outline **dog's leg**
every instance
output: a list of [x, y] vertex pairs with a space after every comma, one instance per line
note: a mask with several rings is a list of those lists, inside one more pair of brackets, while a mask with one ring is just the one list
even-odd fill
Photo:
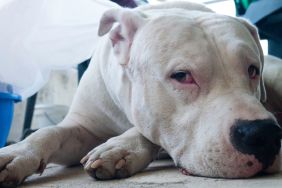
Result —
[[16, 144], [0, 149], [0, 187], [16, 185], [20, 184], [28, 176], [36, 172], [42, 173], [47, 163], [52, 162], [68, 165], [77, 164], [83, 156], [95, 146], [101, 143], [99, 139], [92, 135], [87, 130], [73, 122], [65, 120], [62, 123], [55, 127], [43, 128], [34, 133], [24, 140]]
[[103, 180], [117, 178], [123, 178], [128, 177], [142, 170], [147, 167], [150, 162], [154, 159], [157, 154], [159, 150], [159, 146], [157, 146], [152, 143], [144, 137], [133, 127], [121, 135], [116, 137], [111, 138], [105, 143], [95, 148], [86, 155], [81, 161], [89, 175], [97, 179]]

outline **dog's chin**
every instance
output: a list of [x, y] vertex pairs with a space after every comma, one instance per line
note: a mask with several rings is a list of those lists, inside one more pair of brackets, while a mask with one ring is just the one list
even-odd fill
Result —
[[[208, 174], [206, 173], [193, 172], [184, 168], [180, 168], [179, 170], [183, 175], [192, 176], [202, 177], [209, 178], [214, 178], [231, 179], [244, 179], [253, 177], [258, 174], [265, 173], [267, 172], [263, 171], [262, 171], [260, 167], [259, 167], [255, 169], [254, 168], [249, 170], [243, 170], [245, 171], [240, 170], [240, 173], [236, 172], [228, 171], [230, 172], [224, 172], [222, 173], [217, 171], [217, 172], [212, 173], [212, 172]], [[274, 173], [273, 171], [272, 173]]]
[[185, 175], [205, 177], [215, 178], [238, 179], [245, 178], [249, 178], [253, 177], [257, 175], [271, 174], [279, 172], [281, 167], [281, 155], [277, 155], [274, 159], [272, 164], [267, 167], [260, 162], [252, 155], [240, 155], [236, 157], [236, 160], [227, 160], [226, 158], [221, 160], [217, 160], [213, 159], [212, 161], [202, 160], [195, 161], [191, 161], [191, 163], [182, 163], [180, 162], [176, 163], [179, 168], [181, 173]]
[[266, 174], [275, 173], [279, 171], [280, 167], [280, 163], [278, 159], [278, 157], [273, 164], [269, 167], [265, 169], [261, 163], [256, 160], [254, 161], [249, 161], [247, 165], [248, 166], [247, 168], [245, 164], [235, 164], [229, 166], [231, 167], [221, 166], [213, 167], [209, 166], [209, 168], [204, 168], [199, 166], [198, 170], [196, 167], [188, 168], [182, 166], [179, 166], [180, 172], [185, 175], [194, 176], [213, 178], [217, 178], [236, 179], [241, 179], [250, 178], [255, 176], [259, 174]]
[[280, 171], [280, 167], [281, 163], [280, 156], [279, 157], [277, 156], [273, 164], [269, 167], [265, 169], [263, 169], [261, 164], [259, 163], [258, 163], [251, 168], [242, 170], [243, 169], [230, 169], [221, 173], [221, 172], [214, 170], [206, 170], [209, 171], [209, 174], [195, 171], [192, 171], [186, 168], [180, 167], [179, 168], [180, 172], [184, 175], [191, 176], [197, 176], [201, 177], [218, 178], [234, 179], [245, 178], [250, 178], [255, 176], [258, 175], [272, 174], [276, 173]]

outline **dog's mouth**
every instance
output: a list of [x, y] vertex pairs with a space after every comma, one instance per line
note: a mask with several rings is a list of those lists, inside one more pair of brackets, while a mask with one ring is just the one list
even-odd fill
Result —
[[[280, 162], [281, 132], [279, 127], [271, 124], [266, 126], [259, 124], [261, 129], [249, 130], [251, 126], [244, 125], [244, 128], [247, 127], [248, 136], [241, 135], [237, 137], [236, 143], [232, 142], [233, 135], [231, 135], [231, 141], [227, 139], [219, 140], [203, 145], [203, 147], [199, 146], [196, 151], [185, 148], [181, 150], [181, 153], [177, 153], [173, 156], [175, 163], [179, 170], [184, 175], [217, 178], [237, 179], [238, 178], [250, 178], [257, 175], [275, 173], [279, 171], [281, 166]], [[263, 134], [271, 128], [275, 130], [269, 132], [265, 135]], [[244, 132], [240, 130], [234, 133], [240, 132]], [[261, 122], [265, 122], [264, 120], [260, 120]]]
[[185, 168], [181, 168], [180, 166], [179, 170], [182, 174], [188, 176], [192, 175], [192, 173], [191, 173], [187, 170]]
[[[273, 165], [264, 168], [260, 168], [260, 170], [256, 169], [258, 170], [254, 173], [254, 171], [251, 176], [238, 176], [237, 178], [236, 174], [234, 177], [230, 176], [225, 176], [227, 177], [221, 176], [207, 176], [199, 174], [195, 174], [193, 173], [189, 170], [183, 167], [179, 166], [178, 167], [180, 173], [186, 176], [194, 176], [203, 177], [220, 178], [236, 179], [239, 178], [249, 178], [255, 176], [262, 176], [271, 174], [275, 173], [280, 170], [276, 167], [281, 165], [279, 164], [274, 164], [276, 163], [280, 163], [280, 160], [278, 159], [276, 159]], [[253, 164], [254, 163], [250, 162], [247, 164], [253, 166]]]
[[[176, 165], [178, 168], [180, 173], [186, 176], [208, 177], [211, 178], [224, 178], [231, 179], [244, 178], [248, 178], [259, 175], [264, 174], [269, 174], [276, 173], [277, 169], [280, 165], [278, 164], [279, 160], [274, 160], [278, 163], [273, 165], [268, 167], [269, 168], [264, 168], [262, 164], [257, 160], [256, 160], [254, 156], [243, 156], [243, 158], [236, 160], [238, 161], [232, 161], [234, 162], [229, 164], [224, 161], [224, 159], [216, 162], [217, 166], [211, 163], [210, 162], [209, 167], [201, 166], [198, 168], [201, 170], [196, 170], [199, 169], [194, 167], [196, 166], [192, 166], [192, 169], [185, 167], [182, 165]], [[218, 165], [221, 161], [222, 165]]]

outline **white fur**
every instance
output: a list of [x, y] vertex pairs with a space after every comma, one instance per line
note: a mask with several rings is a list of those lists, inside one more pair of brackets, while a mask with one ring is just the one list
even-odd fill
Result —
[[[96, 51], [89, 68], [83, 76], [70, 111], [64, 121], [57, 126], [52, 128], [41, 129], [22, 142], [0, 150], [0, 182], [21, 182], [27, 176], [39, 170], [43, 170], [47, 163], [53, 162], [69, 165], [78, 163], [83, 156], [82, 162], [87, 172], [92, 176], [99, 179], [109, 179], [117, 177], [127, 177], [144, 169], [156, 155], [160, 146], [164, 148], [171, 156], [177, 165], [187, 169], [190, 173], [201, 176], [235, 178], [252, 176], [262, 169], [260, 162], [253, 156], [240, 153], [232, 145], [229, 138], [230, 130], [236, 119], [252, 120], [269, 118], [274, 119], [273, 115], [264, 108], [260, 101], [260, 80], [250, 81], [246, 71], [251, 62], [262, 69], [261, 49], [256, 40], [256, 30], [249, 24], [227, 16], [217, 15], [201, 5], [186, 3], [171, 3], [152, 7], [148, 6], [134, 10], [116, 9], [105, 14], [107, 18], [100, 23], [101, 36], [112, 28], [111, 34], [103, 37], [100, 42], [100, 48]], [[190, 70], [197, 84], [183, 86], [170, 80], [171, 73], [178, 70]], [[279, 169], [278, 155], [277, 160], [271, 168], [272, 173]], [[250, 167], [245, 164], [250, 161], [254, 164]], [[119, 25], [112, 25], [116, 20]], [[271, 85], [279, 81], [274, 81]]]

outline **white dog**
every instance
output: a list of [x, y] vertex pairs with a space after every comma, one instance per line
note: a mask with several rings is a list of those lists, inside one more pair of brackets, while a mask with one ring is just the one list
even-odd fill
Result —
[[[81, 162], [88, 173], [95, 178], [100, 179], [124, 178], [143, 170], [156, 156], [160, 147], [165, 149], [185, 174], [213, 177], [234, 178], [243, 178], [250, 177], [260, 172], [277, 172], [280, 167], [280, 147], [281, 131], [274, 115], [268, 111], [277, 112], [282, 110], [282, 90], [281, 86], [282, 76], [278, 69], [282, 70], [282, 65], [273, 60], [267, 73], [267, 89], [281, 102], [267, 101], [262, 76], [263, 56], [256, 29], [244, 20], [216, 14], [202, 5], [183, 2], [141, 7], [133, 10], [119, 8], [105, 12], [100, 22], [99, 35], [103, 37], [100, 46], [82, 80], [71, 108], [66, 118], [58, 126], [41, 129], [23, 141], [0, 150], [0, 181], [3, 185], [21, 183], [28, 176], [36, 172], [42, 173], [48, 162], [71, 165]], [[261, 102], [265, 102], [267, 109]]]

